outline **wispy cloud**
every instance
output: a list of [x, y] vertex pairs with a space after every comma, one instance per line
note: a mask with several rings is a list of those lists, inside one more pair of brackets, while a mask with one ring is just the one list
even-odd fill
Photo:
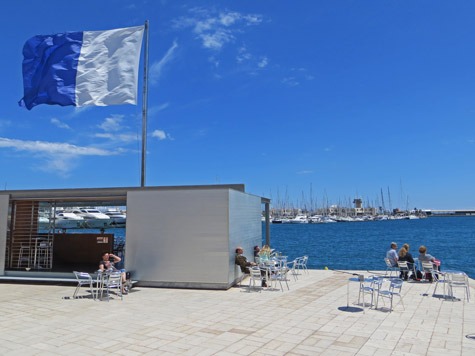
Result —
[[259, 61], [257, 65], [258, 65], [259, 68], [265, 68], [268, 64], [268, 59], [265, 55], [264, 57], [262, 57], [260, 61]]
[[245, 27], [256, 25], [262, 22], [262, 16], [257, 14], [244, 14], [237, 12], [225, 10], [224, 11], [212, 10], [196, 7], [189, 10], [189, 16], [183, 16], [178, 18], [173, 21], [173, 27], [177, 29], [191, 28], [195, 38], [201, 41], [203, 47], [217, 51], [221, 50], [225, 44], [235, 41], [237, 35], [243, 31]]
[[21, 152], [26, 152], [30, 155], [33, 155], [36, 159], [35, 168], [59, 174], [65, 176], [75, 167], [77, 158], [83, 156], [111, 156], [119, 153], [119, 151], [111, 151], [93, 147], [87, 147], [74, 145], [67, 143], [39, 141], [28, 141], [4, 138], [0, 138], [0, 148], [12, 149]]
[[243, 46], [238, 49], [238, 54], [236, 57], [237, 62], [240, 63], [247, 60], [250, 60], [252, 57], [251, 52], [250, 54], [245, 46]]
[[139, 140], [138, 139], [137, 135], [132, 133], [97, 133], [92, 136], [99, 138], [103, 138], [108, 139], [114, 141], [118, 141], [126, 143], [127, 143]]
[[112, 115], [112, 116], [105, 119], [103, 123], [101, 123], [98, 127], [107, 132], [115, 132], [123, 129], [124, 128], [121, 124], [123, 121], [123, 115]]
[[154, 62], [150, 67], [150, 80], [151, 84], [157, 84], [163, 72], [166, 65], [174, 59], [175, 55], [175, 51], [178, 47], [176, 40], [175, 40], [172, 45], [167, 51], [165, 55], [158, 61]]
[[168, 102], [160, 105], [153, 106], [148, 108], [148, 115], [152, 116], [156, 114], [161, 111], [165, 110], [169, 105], [169, 103]]
[[296, 78], [292, 76], [293, 77], [287, 77], [283, 79], [282, 79], [281, 83], [290, 86], [298, 86], [300, 83]]
[[164, 140], [166, 139], [173, 140], [173, 139], [169, 133], [165, 133], [165, 131], [156, 129], [152, 132], [151, 136], [156, 138], [159, 140]]
[[94, 107], [92, 106], [84, 106], [80, 107], [74, 107], [74, 110], [67, 116], [71, 118], [76, 117], [82, 114], [83, 113], [88, 111], [92, 109]]
[[133, 142], [139, 139], [136, 132], [128, 131], [129, 127], [123, 124], [124, 120], [124, 115], [111, 115], [111, 117], [105, 118], [103, 122], [99, 125], [96, 126], [105, 132], [101, 132], [92, 134], [92, 138], [93, 137], [110, 140], [109, 145], [117, 145], [123, 143], [128, 143]]
[[302, 175], [303, 174], [312, 174], [313, 172], [314, 171], [307, 170], [304, 170], [296, 172], [296, 174]]
[[39, 141], [27, 141], [14, 139], [2, 138], [0, 136], [0, 148], [12, 148], [18, 151], [27, 151], [32, 153], [65, 156], [69, 155], [72, 156], [109, 156], [115, 154], [114, 152], [98, 148], [78, 146], [66, 143]]
[[55, 118], [52, 118], [50, 121], [51, 123], [60, 128], [62, 128], [70, 130], [71, 128], [68, 124], [64, 123], [59, 120]]
[[291, 86], [295, 86], [299, 85], [302, 81], [311, 81], [315, 79], [315, 77], [309, 73], [307, 69], [303, 67], [294, 67], [290, 69], [291, 75], [287, 77], [284, 78], [281, 82], [284, 84]]

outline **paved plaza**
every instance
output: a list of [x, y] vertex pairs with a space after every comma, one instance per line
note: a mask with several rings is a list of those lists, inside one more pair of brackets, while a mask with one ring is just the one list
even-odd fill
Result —
[[[347, 303], [348, 278], [352, 275], [332, 271], [310, 270], [308, 274], [298, 275], [299, 280], [289, 282], [290, 291], [268, 290], [247, 292], [246, 279], [241, 286], [225, 291], [170, 289], [135, 287], [122, 301], [116, 297], [108, 301], [95, 301], [89, 298], [68, 299], [76, 288], [72, 285], [42, 285], [0, 282], [0, 355], [255, 355], [475, 355], [475, 326], [475, 301], [463, 302], [463, 290], [455, 290], [459, 300], [451, 301], [441, 298], [443, 288], [439, 286], [436, 296], [432, 296], [435, 284], [404, 282], [403, 290], [405, 310], [398, 303], [391, 314], [386, 307], [379, 310], [366, 308], [362, 311], [350, 312], [341, 310]], [[357, 310], [358, 283], [350, 282], [350, 304]], [[88, 292], [86, 287], [79, 293], [85, 296]], [[475, 299], [472, 280], [471, 296]]]

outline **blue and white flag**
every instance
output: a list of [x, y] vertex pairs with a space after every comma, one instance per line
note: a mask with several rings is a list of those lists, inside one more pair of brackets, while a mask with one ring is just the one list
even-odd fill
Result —
[[102, 106], [128, 104], [137, 104], [138, 73], [144, 26], [102, 31], [70, 32], [46, 36], [40, 35], [30, 38], [25, 44], [23, 50], [24, 59], [23, 64], [24, 97], [18, 103], [30, 110], [35, 106], [41, 104], [56, 104], [64, 106], [70, 105], [77, 106], [91, 105]]

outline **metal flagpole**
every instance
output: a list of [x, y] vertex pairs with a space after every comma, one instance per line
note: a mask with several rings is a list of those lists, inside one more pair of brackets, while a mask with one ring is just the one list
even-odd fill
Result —
[[141, 187], [145, 187], [146, 161], [146, 151], [147, 129], [147, 112], [148, 90], [148, 53], [149, 31], [149, 20], [146, 20], [145, 23], [144, 36], [145, 34], [144, 55], [144, 67], [143, 74], [144, 72], [143, 83], [143, 96], [142, 119], [142, 149], [141, 172]]

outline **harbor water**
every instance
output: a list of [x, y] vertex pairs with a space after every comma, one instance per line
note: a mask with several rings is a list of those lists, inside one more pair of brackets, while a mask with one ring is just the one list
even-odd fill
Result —
[[[434, 217], [417, 220], [398, 220], [340, 223], [318, 224], [271, 224], [270, 228], [271, 236], [271, 247], [281, 252], [291, 260], [297, 257], [305, 255], [309, 255], [308, 268], [321, 269], [326, 268], [340, 270], [366, 270], [373, 271], [386, 269], [384, 258], [391, 242], [395, 241], [400, 248], [405, 243], [410, 244], [410, 251], [415, 258], [419, 255], [418, 251], [419, 245], [426, 245], [428, 253], [442, 261], [441, 269], [462, 270], [475, 279], [475, 217]], [[117, 240], [123, 240], [125, 236], [125, 229], [120, 228], [106, 230], [106, 232], [114, 233]], [[265, 227], [263, 223], [263, 245], [265, 242]]]
[[[270, 228], [271, 236], [271, 247], [283, 253], [290, 260], [303, 255], [309, 255], [308, 267], [317, 269], [356, 270], [366, 270], [373, 271], [386, 269], [384, 259], [392, 241], [396, 242], [400, 249], [404, 243], [410, 244], [410, 252], [414, 258], [419, 256], [418, 250], [420, 245], [425, 245], [428, 253], [441, 261], [441, 269], [461, 270], [467, 273], [471, 278], [475, 278], [475, 217], [434, 217], [425, 219], [411, 220], [398, 220], [340, 223], [318, 224], [271, 224]], [[263, 223], [263, 238], [265, 244], [265, 227]]]

